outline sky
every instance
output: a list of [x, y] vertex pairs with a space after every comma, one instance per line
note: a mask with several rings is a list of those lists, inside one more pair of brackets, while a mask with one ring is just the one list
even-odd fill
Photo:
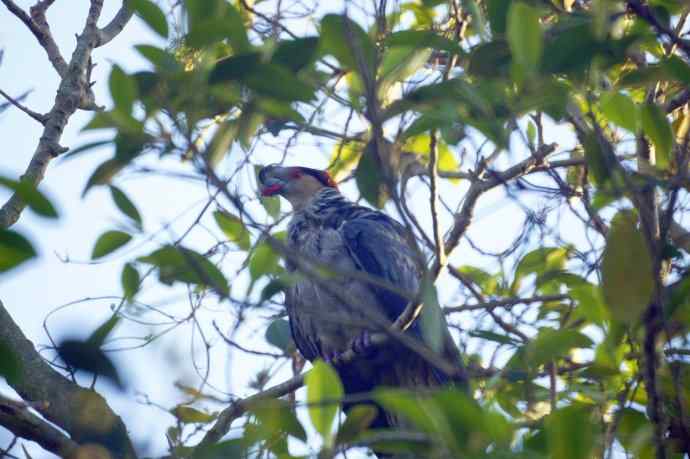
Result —
[[[72, 335], [83, 338], [108, 317], [120, 293], [120, 272], [125, 261], [181, 234], [195, 219], [208, 194], [203, 185], [179, 180], [131, 175], [118, 179], [117, 184], [134, 199], [144, 217], [146, 233], [155, 236], [137, 238], [130, 248], [97, 264], [89, 261], [93, 243], [103, 231], [120, 227], [124, 220], [111, 201], [106, 189], [93, 189], [82, 199], [83, 188], [92, 171], [113, 152], [106, 147], [67, 161], [53, 160], [41, 188], [59, 209], [60, 220], [49, 220], [25, 211], [15, 228], [31, 239], [40, 254], [38, 258], [0, 278], [0, 298], [28, 338], [40, 346], [49, 343], [44, 326], [44, 317], [53, 337]], [[99, 382], [96, 388], [104, 390], [111, 405], [124, 419], [137, 443], [153, 454], [162, 454], [166, 448], [165, 431], [175, 420], [159, 406], [169, 408], [185, 398], [171, 383], [171, 378], [190, 384], [197, 380], [194, 367], [205, 367], [199, 332], [218, 345], [219, 339], [211, 325], [214, 320], [225, 331], [232, 323], [232, 314], [220, 306], [210, 305], [204, 313], [205, 326], [184, 325], [144, 348], [112, 354], [130, 384], [125, 393], [119, 392], [106, 382]], [[31, 89], [25, 104], [37, 112], [48, 112], [54, 98], [58, 80], [42, 49], [24, 25], [0, 6], [0, 48], [4, 49], [4, 59], [0, 68], [0, 88], [14, 96]], [[165, 44], [136, 17], [115, 40], [94, 52], [94, 90], [98, 103], [110, 106], [107, 80], [111, 65], [115, 62], [127, 71], [146, 68], [146, 63], [133, 48], [134, 44], [148, 43]], [[36, 146], [42, 126], [14, 108], [0, 114], [0, 138], [4, 139], [0, 176], [15, 178], [24, 171]], [[477, 243], [499, 250], [512, 240], [512, 235], [522, 223], [520, 216], [499, 191], [482, 199], [471, 235]], [[214, 346], [210, 359], [214, 370], [211, 383], [223, 391], [243, 396], [251, 392], [245, 385], [250, 376], [265, 365], [262, 360], [240, 357], [229, 359], [225, 346]], [[63, 55], [68, 56], [75, 45], [74, 35], [82, 27], [87, 3], [62, 1], [49, 10], [48, 19]], [[107, 132], [82, 132], [81, 128], [91, 117], [90, 113], [79, 111], [71, 118], [60, 144], [72, 148], [109, 137]], [[136, 338], [162, 329], [148, 324], [166, 321], [165, 315], [148, 314], [138, 317], [143, 324], [130, 323], [118, 331], [116, 345], [130, 346], [140, 343]], [[183, 290], [154, 287], [146, 290], [145, 298], [165, 306], [165, 313], [182, 318], [186, 305]], [[262, 341], [263, 329], [258, 327], [242, 330], [243, 338], [257, 349], [272, 350]], [[219, 235], [214, 227], [207, 232], [195, 231], [189, 244], [206, 247]], [[328, 158], [313, 145], [299, 145], [315, 152], [313, 167], [326, 166]], [[111, 18], [120, 2], [107, 1], [102, 18]], [[227, 269], [236, 269], [241, 260], [231, 258], [226, 263]], [[10, 440], [5, 433], [0, 431], [0, 448]], [[34, 2], [25, 0], [16, 2], [26, 9]], [[0, 393], [10, 394], [12, 390], [0, 383]], [[3, 203], [9, 195], [0, 188], [0, 199]], [[560, 225], [575, 224], [566, 215]], [[32, 448], [33, 457], [42, 457], [39, 448]], [[568, 138], [564, 133], [560, 148], [567, 147]], [[288, 368], [284, 368], [280, 375], [289, 376]], [[252, 180], [248, 177], [242, 177], [245, 185]]]

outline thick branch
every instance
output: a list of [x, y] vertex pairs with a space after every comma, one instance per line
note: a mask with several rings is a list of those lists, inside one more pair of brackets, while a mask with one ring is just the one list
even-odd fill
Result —
[[132, 444], [122, 421], [112, 410], [102, 396], [92, 390], [85, 389], [72, 382], [49, 366], [36, 351], [33, 344], [26, 338], [0, 302], [0, 340], [10, 348], [20, 364], [20, 373], [18, 378], [10, 384], [24, 400], [35, 402], [35, 409], [47, 419], [67, 431], [75, 442], [82, 443], [97, 443], [105, 447], [116, 458], [136, 458]]
[[7, 398], [0, 395], [0, 425], [4, 427], [15, 435], [22, 438], [33, 441], [37, 443], [46, 450], [51, 452], [61, 457], [68, 457], [78, 448], [78, 444], [51, 425], [39, 417], [30, 412], [25, 404]]

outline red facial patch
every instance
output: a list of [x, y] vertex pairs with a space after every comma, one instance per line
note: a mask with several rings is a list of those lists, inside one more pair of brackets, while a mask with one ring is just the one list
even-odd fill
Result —
[[279, 184], [275, 184], [266, 187], [262, 189], [262, 193], [261, 191], [262, 196], [272, 196], [280, 192], [282, 188], [283, 187]]

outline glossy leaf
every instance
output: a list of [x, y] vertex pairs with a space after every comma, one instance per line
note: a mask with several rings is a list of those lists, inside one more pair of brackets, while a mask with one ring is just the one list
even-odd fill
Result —
[[0, 229], [0, 273], [3, 273], [16, 267], [36, 256], [36, 252], [31, 243], [21, 234], [12, 230], [4, 229]]
[[330, 443], [332, 436], [332, 426], [339, 408], [339, 404], [344, 394], [343, 387], [339, 377], [333, 368], [321, 360], [317, 360], [314, 364], [312, 370], [306, 375], [305, 380], [307, 391], [307, 401], [310, 405], [308, 411], [311, 422], [327, 443]]
[[620, 211], [613, 219], [610, 230], [607, 237], [601, 265], [603, 293], [610, 313], [613, 318], [620, 321], [632, 323], [640, 319], [641, 315], [648, 305], [654, 289], [654, 283], [651, 257], [643, 236], [638, 228], [636, 219], [630, 211]]
[[104, 233], [99, 237], [94, 246], [91, 257], [93, 259], [101, 258], [113, 252], [128, 243], [132, 238], [132, 236], [124, 232], [115, 230], [111, 230]]

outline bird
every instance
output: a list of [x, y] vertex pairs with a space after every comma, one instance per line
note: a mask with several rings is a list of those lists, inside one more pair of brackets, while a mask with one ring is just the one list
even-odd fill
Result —
[[[318, 279], [313, 276], [297, 275], [285, 291], [285, 303], [293, 339], [302, 356], [309, 361], [320, 359], [333, 363], [343, 385], [345, 394], [367, 393], [380, 386], [414, 389], [439, 387], [450, 384], [460, 386], [466, 390], [467, 382], [458, 348], [454, 344], [442, 315], [437, 333], [443, 337], [441, 355], [458, 367], [458, 373], [450, 377], [419, 356], [392, 339], [380, 348], [371, 345], [371, 334], [381, 331], [381, 317], [388, 323], [394, 322], [407, 306], [409, 300], [401, 292], [417, 293], [422, 283], [422, 269], [404, 226], [383, 212], [359, 205], [347, 199], [327, 171], [297, 166], [268, 165], [260, 169], [258, 179], [262, 196], [282, 196], [290, 203], [293, 211], [288, 227], [286, 244], [289, 252], [309, 260], [315, 260], [335, 273]], [[384, 428], [400, 426], [402, 421], [378, 407], [378, 414], [369, 427]], [[418, 319], [404, 332], [422, 344], [426, 344]], [[349, 350], [355, 351], [356, 358], [338, 363], [338, 356]], [[287, 272], [299, 271], [297, 263], [288, 256], [286, 262]], [[344, 403], [346, 413], [353, 404]], [[369, 282], [367, 277], [380, 282]]]

